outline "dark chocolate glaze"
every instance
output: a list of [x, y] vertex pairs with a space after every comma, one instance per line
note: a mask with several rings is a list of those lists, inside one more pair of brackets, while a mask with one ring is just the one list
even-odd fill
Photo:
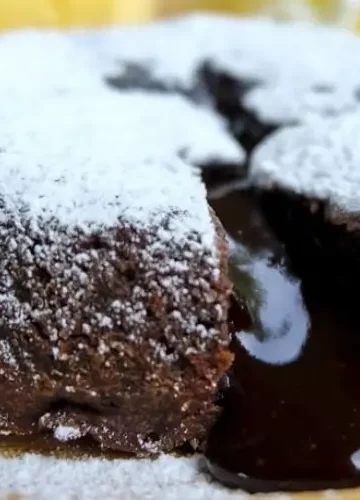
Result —
[[[317, 287], [303, 286], [299, 279], [293, 275], [283, 246], [275, 237], [267, 225], [254, 195], [243, 191], [217, 190], [210, 191], [211, 203], [231, 237], [233, 275], [236, 288], [240, 293], [246, 292], [252, 321], [247, 331], [234, 336], [235, 362], [223, 393], [223, 413], [210, 435], [206, 454], [209, 469], [216, 479], [231, 487], [237, 487], [253, 492], [287, 490], [303, 490], [347, 487], [360, 484], [360, 450], [360, 420], [360, 342], [359, 327], [341, 319], [334, 307], [322, 302]], [[242, 325], [237, 325], [237, 306], [235, 301], [231, 314], [232, 327], [235, 333]]]

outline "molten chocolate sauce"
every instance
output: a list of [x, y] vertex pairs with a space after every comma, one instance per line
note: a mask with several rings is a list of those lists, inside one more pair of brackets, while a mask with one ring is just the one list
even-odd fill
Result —
[[232, 252], [232, 272], [237, 295], [246, 296], [252, 320], [247, 331], [237, 331], [236, 318], [238, 306], [234, 305], [231, 314], [236, 359], [223, 396], [223, 414], [210, 435], [206, 454], [209, 469], [216, 479], [231, 487], [238, 487], [252, 492], [286, 490], [303, 490], [360, 485], [360, 388], [360, 325], [343, 324], [332, 307], [322, 304], [321, 297], [312, 295], [311, 286], [304, 287], [298, 278], [293, 275], [283, 246], [278, 242], [265, 222], [254, 196], [241, 190], [215, 190], [210, 198], [211, 203], [229, 234]]

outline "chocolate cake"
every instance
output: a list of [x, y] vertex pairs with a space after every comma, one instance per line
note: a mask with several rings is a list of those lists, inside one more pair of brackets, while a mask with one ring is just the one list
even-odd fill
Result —
[[[227, 137], [219, 123], [178, 96], [144, 95], [138, 92], [122, 95], [104, 88], [82, 96], [75, 90], [56, 94], [49, 85], [47, 94], [41, 101], [24, 99], [20, 108], [0, 124], [0, 162], [2, 174], [0, 188], [1, 219], [0, 320], [0, 408], [2, 432], [26, 434], [50, 431], [60, 442], [91, 435], [103, 447], [139, 454], [155, 453], [176, 448], [186, 442], [198, 447], [218, 412], [215, 402], [218, 382], [231, 362], [227, 321], [228, 304], [231, 287], [227, 275], [227, 246], [221, 225], [207, 205], [205, 189], [191, 160], [204, 164], [215, 155], [226, 157], [226, 150], [234, 160], [241, 152]], [[12, 98], [5, 113], [18, 102]], [[170, 118], [171, 128], [164, 126]]]
[[250, 171], [251, 181], [260, 191], [264, 212], [282, 240], [287, 243], [293, 260], [303, 276], [311, 279], [312, 286], [316, 283], [334, 300], [344, 302], [346, 306], [357, 305], [357, 297], [349, 292], [358, 281], [360, 269], [359, 252], [360, 204], [359, 197], [360, 177], [359, 164], [360, 158], [358, 145], [360, 134], [360, 124], [358, 112], [333, 118], [321, 119], [312, 119], [300, 126], [288, 127], [274, 134], [264, 141], [255, 151], [252, 158]]

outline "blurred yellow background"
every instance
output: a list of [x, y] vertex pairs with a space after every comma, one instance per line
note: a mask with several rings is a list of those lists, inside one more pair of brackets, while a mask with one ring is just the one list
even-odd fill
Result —
[[358, 25], [359, 14], [359, 7], [355, 5], [357, 0], [0, 0], [0, 29], [28, 26], [39, 26], [60, 27], [72, 25], [99, 25], [123, 22], [141, 22], [173, 13], [199, 9], [227, 11], [241, 13], [265, 12], [281, 17], [313, 19], [319, 19], [344, 25], [354, 28]]

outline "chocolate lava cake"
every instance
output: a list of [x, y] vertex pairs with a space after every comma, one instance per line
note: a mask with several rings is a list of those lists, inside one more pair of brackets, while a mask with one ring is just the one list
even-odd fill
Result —
[[281, 239], [287, 243], [289, 252], [302, 276], [311, 280], [312, 286], [319, 285], [326, 294], [336, 301], [344, 302], [348, 306], [357, 306], [357, 296], [351, 293], [352, 286], [356, 286], [360, 272], [359, 247], [360, 207], [359, 189], [360, 185], [359, 154], [360, 124], [358, 111], [333, 118], [313, 118], [303, 125], [285, 128], [273, 134], [255, 149], [250, 164], [250, 176], [252, 184], [260, 190], [263, 209], [266, 216]]
[[0, 408], [2, 432], [20, 434], [50, 432], [62, 442], [90, 435], [104, 447], [142, 455], [170, 450], [187, 442], [198, 447], [218, 412], [215, 402], [218, 382], [231, 363], [227, 319], [231, 287], [227, 274], [227, 246], [224, 231], [206, 202], [206, 192], [194, 163], [205, 164], [215, 158], [234, 161], [241, 161], [242, 151], [227, 134], [221, 119], [177, 96], [148, 95], [137, 91], [121, 94], [99, 84], [99, 88], [81, 94], [74, 85], [59, 93], [50, 83], [42, 96], [16, 98], [17, 87], [9, 89], [8, 107], [1, 110], [0, 161], [2, 175], [0, 185], [1, 231], [0, 308]]
[[234, 358], [229, 349], [228, 314], [231, 289], [227, 267], [227, 247], [224, 229], [206, 202], [206, 192], [197, 167], [232, 166], [245, 170], [246, 154], [258, 146], [251, 160], [250, 180], [261, 190], [266, 215], [295, 249], [302, 248], [308, 256], [325, 265], [324, 250], [331, 249], [330, 257], [342, 258], [344, 286], [349, 284], [358, 258], [357, 155], [360, 66], [358, 38], [346, 32], [303, 24], [197, 15], [159, 22], [148, 26], [81, 31], [12, 33], [0, 36], [0, 98], [4, 105], [0, 107], [0, 221], [2, 265], [0, 269], [0, 421], [2, 432], [22, 434], [52, 433], [56, 439], [66, 441], [89, 435], [104, 447], [141, 455], [169, 451], [185, 443], [201, 444], [219, 412], [216, 401], [219, 382]]

